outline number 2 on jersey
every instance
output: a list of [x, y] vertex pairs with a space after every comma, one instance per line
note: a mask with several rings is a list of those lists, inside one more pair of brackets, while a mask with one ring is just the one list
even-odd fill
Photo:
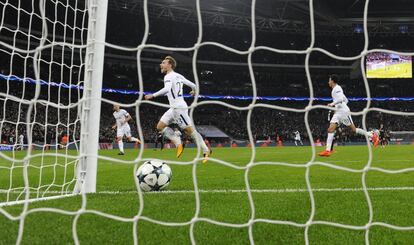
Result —
[[177, 97], [181, 97], [183, 94], [182, 87], [182, 83], [180, 82], [176, 82], [177, 93]]

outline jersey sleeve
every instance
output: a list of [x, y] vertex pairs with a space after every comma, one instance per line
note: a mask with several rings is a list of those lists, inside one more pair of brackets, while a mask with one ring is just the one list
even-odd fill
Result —
[[158, 96], [164, 95], [170, 91], [172, 87], [172, 84], [170, 80], [165, 80], [164, 83], [164, 88], [161, 89], [152, 95], [155, 97], [159, 97]]
[[345, 96], [342, 89], [336, 89], [332, 95], [333, 100], [333, 104], [336, 105], [340, 103], [345, 102]]
[[129, 114], [126, 110], [122, 109], [122, 113], [125, 117], [129, 116]]
[[196, 85], [195, 84], [184, 77], [182, 77], [182, 80], [185, 85], [189, 87], [193, 90], [197, 89], [196, 88]]

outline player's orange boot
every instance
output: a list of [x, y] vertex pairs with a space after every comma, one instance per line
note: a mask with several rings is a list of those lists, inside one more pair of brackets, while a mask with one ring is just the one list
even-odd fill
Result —
[[210, 147], [209, 152], [204, 153], [203, 155], [204, 159], [203, 158], [202, 163], [207, 163], [207, 162], [209, 158], [209, 156], [213, 155], [212, 154], [212, 151]]
[[180, 158], [184, 150], [184, 144], [179, 144], [177, 147], [176, 154], [177, 158]]
[[379, 138], [377, 134], [375, 133], [373, 133], [372, 140], [374, 147], [377, 147], [379, 143]]
[[326, 150], [324, 151], [323, 151], [317, 154], [320, 156], [327, 157], [329, 157], [332, 153], [333, 152]]

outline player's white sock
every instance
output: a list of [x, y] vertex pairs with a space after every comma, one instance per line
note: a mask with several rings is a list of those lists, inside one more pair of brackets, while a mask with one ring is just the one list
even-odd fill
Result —
[[295, 144], [297, 147], [297, 141], [295, 139]]
[[117, 142], [119, 143], [118, 144], [120, 152], [122, 152], [123, 154], [124, 150], [124, 145], [122, 140]]
[[209, 150], [202, 137], [195, 129], [191, 135], [191, 137], [194, 141], [195, 142], [200, 145], [204, 153], [210, 152], [209, 151]]
[[132, 137], [130, 138], [132, 142], [140, 142], [139, 139], [135, 138], [136, 137]]
[[366, 136], [370, 138], [373, 136], [372, 132], [368, 132], [362, 129], [358, 128], [356, 128], [356, 134], [358, 134]]
[[177, 146], [181, 144], [182, 144], [181, 139], [182, 138], [180, 138], [174, 134], [174, 131], [169, 127], [165, 127], [162, 131], [161, 133], [172, 142]]
[[326, 150], [329, 151], [331, 150], [332, 144], [334, 137], [334, 133], [328, 133], [327, 141], [326, 146]]

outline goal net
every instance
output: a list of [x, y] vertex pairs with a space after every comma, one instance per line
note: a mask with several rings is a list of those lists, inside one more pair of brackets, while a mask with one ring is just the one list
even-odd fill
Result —
[[81, 104], [84, 97], [82, 89], [85, 72], [85, 59], [87, 36], [88, 10], [86, 1], [0, 1], [0, 59], [1, 63], [0, 86], [0, 148], [0, 206], [26, 202], [30, 200], [47, 199], [72, 195], [77, 180], [76, 171], [79, 161], [81, 122]]
[[[140, 229], [149, 223], [167, 227], [179, 227], [187, 233], [191, 243], [196, 245], [196, 226], [202, 223], [212, 224], [221, 228], [242, 228], [247, 230], [246, 243], [255, 244], [254, 228], [261, 224], [269, 224], [301, 228], [304, 244], [310, 244], [310, 229], [317, 225], [362, 232], [366, 244], [370, 243], [370, 230], [375, 226], [395, 230], [414, 230], [414, 226], [402, 226], [374, 221], [374, 212], [366, 180], [370, 171], [393, 174], [414, 171], [410, 168], [391, 170], [371, 166], [373, 154], [371, 145], [367, 143], [368, 159], [363, 168], [355, 169], [316, 160], [316, 149], [309, 122], [311, 111], [317, 109], [329, 110], [328, 106], [316, 105], [309, 65], [311, 52], [317, 51], [337, 60], [360, 60], [367, 100], [365, 108], [352, 114], [362, 116], [363, 128], [367, 131], [366, 118], [369, 111], [392, 113], [387, 110], [371, 108], [371, 93], [364, 70], [364, 56], [374, 50], [368, 50], [367, 18], [369, 0], [364, 5], [364, 33], [365, 45], [362, 52], [354, 57], [337, 56], [323, 49], [315, 47], [315, 34], [313, 0], [309, 1], [311, 41], [308, 48], [304, 50], [277, 49], [256, 44], [256, 0], [250, 3], [251, 44], [244, 50], [237, 50], [221, 43], [203, 41], [203, 22], [200, 0], [195, 1], [195, 15], [187, 18], [197, 18], [197, 37], [190, 47], [173, 47], [148, 43], [150, 29], [148, 0], [134, 7], [143, 11], [144, 35], [138, 46], [131, 48], [105, 42], [108, 0], [58, 0], [18, 1], [0, 0], [0, 61], [2, 65], [0, 75], [0, 212], [7, 220], [19, 222], [16, 244], [22, 242], [28, 217], [34, 214], [44, 215], [52, 213], [70, 217], [70, 220], [61, 220], [72, 229], [69, 235], [76, 245], [82, 242], [79, 233], [86, 231], [97, 237], [104, 234], [93, 231], [116, 222], [127, 223], [131, 240], [137, 245], [141, 234]], [[197, 147], [197, 154], [191, 159], [180, 161], [168, 161], [174, 168], [189, 167], [188, 173], [194, 189], [178, 192], [192, 195], [195, 205], [191, 209], [191, 218], [187, 220], [169, 221], [158, 219], [144, 211], [144, 207], [161, 212], [169, 203], [146, 202], [149, 195], [141, 192], [135, 173], [139, 164], [149, 159], [144, 154], [145, 141], [137, 148], [137, 158], [126, 160], [98, 152], [100, 123], [110, 128], [109, 118], [100, 118], [101, 106], [105, 111], [116, 102], [127, 108], [137, 121], [133, 123], [142, 142], [148, 125], [142, 125], [140, 118], [153, 115], [140, 115], [140, 109], [144, 106], [166, 110], [168, 106], [162, 103], [144, 100], [144, 86], [142, 53], [148, 48], [169, 52], [191, 52], [191, 66], [198, 89], [200, 85], [197, 69], [198, 52], [201, 46], [216, 46], [234, 55], [246, 56], [252, 92], [248, 105], [240, 106], [206, 97], [200, 102], [199, 89], [188, 111], [193, 120], [196, 107], [210, 104], [243, 112], [246, 117], [238, 119], [245, 121], [249, 142], [255, 142], [252, 130], [252, 116], [255, 109], [272, 109], [292, 113], [303, 113], [306, 132], [310, 140], [312, 152], [309, 162], [297, 164], [282, 161], [256, 162], [257, 150], [255, 145], [251, 144], [251, 156], [247, 164], [241, 165], [213, 157], [209, 161], [224, 168], [243, 172], [243, 189], [234, 192], [246, 196], [248, 207], [247, 221], [226, 221], [202, 216], [201, 196], [203, 192], [198, 183], [201, 148]], [[304, 222], [257, 217], [250, 177], [253, 168], [261, 166], [302, 169], [305, 189], [299, 190], [308, 194], [309, 209]], [[309, 96], [304, 107], [297, 109], [263, 103], [258, 97], [252, 54], [261, 50], [282, 54], [304, 55]], [[338, 170], [347, 173], [359, 174], [358, 178], [367, 208], [368, 218], [364, 224], [357, 225], [314, 219], [317, 209], [311, 177], [311, 168], [315, 166]], [[134, 52], [137, 69], [137, 92], [133, 101], [121, 102], [109, 97], [101, 98], [105, 48], [121, 52]], [[119, 206], [133, 210], [134, 214], [126, 216], [111, 211], [111, 206], [99, 206], [93, 201], [96, 195], [115, 195]], [[135, 185], [132, 192], [124, 191], [131, 187], [123, 186], [117, 177], [109, 178], [115, 173], [110, 168], [114, 165], [127, 166], [118, 170], [123, 173], [122, 178], [130, 178]], [[59, 203], [53, 206], [43, 201], [39, 207], [31, 202], [61, 198], [77, 204]], [[106, 181], [98, 182], [101, 175], [110, 179], [112, 185], [120, 184], [119, 191], [107, 191]], [[96, 227], [81, 225], [81, 220], [91, 216], [95, 223], [102, 223]], [[414, 116], [413, 112], [391, 111], [396, 115]], [[123, 232], [123, 227], [114, 226], [115, 232]], [[123, 194], [132, 194], [133, 198], [123, 198]], [[101, 162], [106, 164], [104, 170], [100, 170]], [[405, 55], [414, 55], [414, 53], [401, 53]], [[168, 8], [162, 13], [168, 15]], [[120, 2], [118, 8], [124, 8]], [[379, 50], [386, 53], [391, 50]], [[115, 91], [105, 90], [109, 94]]]
[[390, 131], [388, 134], [390, 135], [385, 135], [385, 137], [389, 137], [389, 140], [398, 144], [402, 144], [400, 143], [406, 144], [410, 144], [414, 143], [414, 131]]

